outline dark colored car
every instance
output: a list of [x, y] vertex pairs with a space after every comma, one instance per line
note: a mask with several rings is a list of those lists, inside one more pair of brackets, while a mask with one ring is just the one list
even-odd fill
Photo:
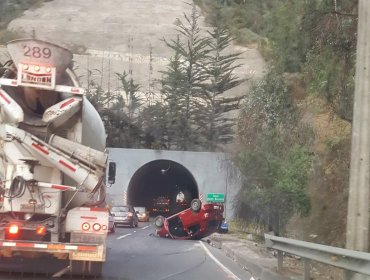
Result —
[[164, 196], [160, 196], [158, 197], [153, 199], [153, 205], [151, 209], [151, 212], [164, 215], [168, 214], [170, 211], [170, 200], [168, 197]]
[[193, 199], [189, 208], [167, 218], [161, 216], [155, 217], [154, 223], [156, 230], [158, 236], [179, 239], [200, 239], [217, 231], [223, 220], [224, 205], [220, 203], [210, 203], [202, 204], [199, 199]]
[[147, 211], [145, 207], [134, 207], [134, 211], [135, 210], [138, 217], [138, 220], [141, 222], [149, 222], [149, 212]]
[[114, 214], [114, 223], [116, 226], [121, 225], [127, 225], [131, 227], [137, 227], [138, 225], [138, 218], [136, 213], [133, 207], [125, 205], [126, 206], [113, 206], [111, 210], [112, 214]]

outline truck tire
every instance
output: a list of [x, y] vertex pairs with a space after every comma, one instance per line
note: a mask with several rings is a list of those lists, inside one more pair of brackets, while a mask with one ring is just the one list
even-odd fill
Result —
[[72, 261], [71, 262], [71, 274], [74, 275], [90, 276], [99, 277], [103, 274], [102, 273], [103, 262], [84, 261], [80, 261], [74, 260]]
[[164, 225], [164, 217], [162, 216], [157, 216], [154, 220], [154, 225], [156, 229], [159, 229], [163, 227]]
[[202, 204], [201, 200], [199, 199], [194, 199], [191, 201], [191, 205], [190, 207], [192, 212], [197, 213], [200, 211]]

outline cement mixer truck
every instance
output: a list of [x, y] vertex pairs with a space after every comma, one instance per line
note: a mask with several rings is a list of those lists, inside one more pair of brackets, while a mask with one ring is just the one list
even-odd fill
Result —
[[[33, 39], [22, 39], [9, 42], [6, 47], [10, 58], [0, 69], [0, 259], [11, 260], [16, 256], [33, 259], [49, 256], [55, 259], [67, 260], [68, 266], [56, 273], [64, 273], [68, 271], [73, 274], [100, 275], [106, 256], [106, 243], [109, 216], [104, 204], [105, 190], [105, 174], [107, 162], [105, 143], [106, 136], [103, 124], [97, 112], [85, 96], [71, 67], [73, 55], [69, 50], [55, 44]], [[110, 180], [114, 179], [114, 174], [110, 174]]]

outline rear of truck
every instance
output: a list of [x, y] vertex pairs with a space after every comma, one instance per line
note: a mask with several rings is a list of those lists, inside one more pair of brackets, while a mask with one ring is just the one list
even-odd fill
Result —
[[108, 230], [108, 210], [104, 207], [105, 189], [104, 181], [107, 156], [105, 149], [105, 130], [99, 115], [84, 96], [85, 90], [80, 88], [72, 69], [72, 55], [67, 49], [44, 41], [27, 39], [13, 41], [8, 44], [8, 51], [11, 58], [0, 70], [0, 208], [0, 257], [12, 260], [15, 256], [34, 259], [48, 256], [63, 260], [69, 260], [69, 264], [61, 273], [100, 275], [102, 266], [106, 256], [106, 242]]

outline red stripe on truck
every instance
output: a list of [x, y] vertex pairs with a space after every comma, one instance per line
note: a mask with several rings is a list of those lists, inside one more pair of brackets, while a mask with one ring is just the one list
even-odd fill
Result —
[[62, 109], [75, 101], [75, 99], [71, 98], [73, 99], [70, 99], [62, 104], [61, 103], [60, 109]]
[[34, 244], [32, 243], [27, 243], [17, 242], [16, 245], [16, 247], [24, 247], [31, 248], [29, 247], [34, 248]]
[[47, 149], [38, 144], [34, 143], [32, 143], [32, 146], [43, 153], [47, 155], [49, 155], [49, 153]]
[[70, 189], [70, 188], [66, 186], [56, 185], [51, 185], [51, 188], [61, 190], [66, 190]]
[[0, 95], [3, 100], [8, 104], [10, 104], [10, 100], [1, 92], [3, 91], [0, 91]]
[[41, 243], [21, 242], [0, 242], [0, 246], [3, 247], [10, 247], [31, 248], [43, 249], [52, 250], [59, 250], [76, 251], [76, 249], [79, 251], [95, 251], [97, 250], [97, 246], [82, 245], [66, 244], [53, 244]]
[[78, 250], [83, 251], [96, 251], [96, 246], [78, 246]]
[[65, 167], [69, 169], [74, 172], [76, 171], [76, 170], [73, 166], [66, 162], [62, 160], [59, 160], [59, 163], [63, 165]]
[[96, 220], [97, 218], [98, 217], [90, 216], [81, 216], [82, 219], [92, 219]]

